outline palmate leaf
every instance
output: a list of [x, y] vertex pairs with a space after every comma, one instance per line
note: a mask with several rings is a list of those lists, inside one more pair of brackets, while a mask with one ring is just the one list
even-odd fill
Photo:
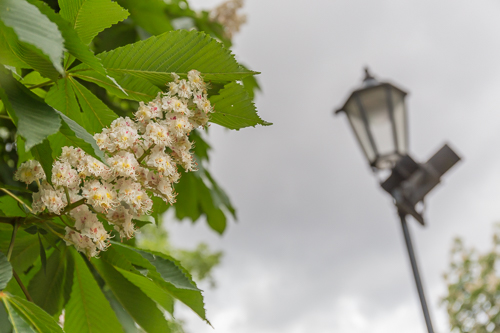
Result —
[[34, 46], [44, 53], [51, 61], [54, 67], [63, 75], [64, 71], [61, 63], [64, 49], [63, 45], [64, 41], [63, 37], [56, 24], [52, 22], [44, 15], [40, 11], [37, 7], [24, 0], [0, 0], [0, 20], [7, 26], [14, 30], [20, 41], [25, 42]]
[[65, 318], [64, 329], [66, 333], [94, 333], [123, 332], [122, 328], [115, 314], [98, 285], [92, 274], [80, 254], [71, 248], [71, 255], [74, 259], [75, 263], [75, 267], [73, 283], [70, 299], [65, 308]]
[[[102, 63], [109, 73], [126, 74], [145, 79], [163, 89], [167, 81], [172, 81], [171, 73], [175, 72], [182, 77], [187, 77], [187, 72], [193, 69], [200, 71], [206, 81], [223, 82], [242, 79], [247, 76], [257, 74], [256, 72], [246, 70], [237, 63], [233, 55], [218, 42], [202, 32], [178, 30], [164, 33], [158, 36], [153, 36], [145, 40], [121, 47], [111, 51], [102, 53], [97, 56], [101, 58]], [[92, 69], [79, 68], [70, 70], [70, 72], [82, 74]]]
[[0, 292], [0, 297], [9, 313], [13, 311], [27, 324], [29, 325], [34, 332], [41, 333], [51, 332], [52, 333], [65, 333], [53, 318], [35, 304], [23, 299], [20, 297]]
[[220, 90], [219, 95], [212, 96], [210, 99], [215, 111], [211, 116], [210, 121], [230, 129], [234, 129], [238, 130], [245, 127], [260, 125], [267, 126], [273, 124], [262, 120], [257, 114], [256, 108], [244, 87], [237, 83], [233, 82], [224, 86], [223, 90]]
[[18, 130], [18, 134], [24, 138], [26, 150], [28, 150], [35, 145], [40, 143], [51, 134], [55, 133], [59, 130], [61, 123], [60, 118], [54, 110], [46, 104], [37, 96], [31, 92], [19, 82], [13, 78], [11, 74], [0, 69], [0, 96], [7, 110]]
[[101, 259], [92, 258], [91, 262], [111, 290], [113, 294], [123, 307], [136, 322], [148, 333], [167, 333], [171, 331], [162, 313], [151, 299], [143, 293], [140, 288], [136, 286], [119, 273], [113, 266]]
[[36, 0], [27, 0], [34, 5], [53, 22], [56, 24], [64, 39], [64, 46], [66, 51], [77, 59], [86, 64], [102, 75], [107, 75], [106, 71], [102, 65], [99, 58], [96, 57], [86, 44], [81, 41], [77, 33], [70, 24], [59, 15], [54, 12], [46, 3]]
[[118, 117], [113, 111], [91, 92], [72, 77], [69, 77], [58, 80], [50, 90], [46, 99], [47, 103], [61, 112], [82, 126], [85, 130], [91, 134], [101, 132], [103, 128], [108, 126]]
[[110, 0], [59, 0], [59, 4], [61, 8], [60, 15], [70, 23], [79, 35], [82, 42], [88, 45], [97, 34], [107, 28], [127, 18], [129, 14], [128, 11], [118, 5], [117, 3]]
[[103, 128], [109, 126], [118, 116], [105, 104], [86, 88], [75, 80], [70, 78], [70, 81], [73, 85], [73, 89], [83, 111], [85, 119], [83, 126], [89, 133], [94, 134], [102, 131]]

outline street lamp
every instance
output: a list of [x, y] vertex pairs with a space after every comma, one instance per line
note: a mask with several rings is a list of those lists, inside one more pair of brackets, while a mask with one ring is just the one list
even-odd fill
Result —
[[423, 214], [416, 209], [418, 203], [423, 202], [424, 198], [440, 181], [441, 176], [461, 159], [448, 145], [444, 145], [438, 152], [425, 163], [421, 164], [414, 161], [408, 154], [407, 113], [404, 100], [407, 93], [392, 84], [378, 81], [365, 68], [365, 77], [361, 87], [353, 91], [343, 106], [334, 113], [344, 112], [347, 116], [360, 145], [373, 171], [391, 170], [390, 176], [381, 183], [382, 188], [392, 195], [399, 215], [416, 284], [427, 328], [429, 333], [434, 333], [417, 265], [410, 235], [405, 216], [411, 215], [424, 226]]

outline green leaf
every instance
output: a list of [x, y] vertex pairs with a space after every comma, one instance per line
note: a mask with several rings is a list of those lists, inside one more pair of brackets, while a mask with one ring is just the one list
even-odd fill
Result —
[[249, 96], [249, 98], [253, 100], [255, 96], [256, 91], [260, 91], [261, 89], [259, 84], [255, 76], [248, 76], [241, 80], [243, 85]]
[[70, 81], [73, 85], [73, 89], [83, 111], [83, 121], [82, 126], [91, 134], [100, 133], [104, 127], [109, 126], [118, 116], [105, 104], [85, 87], [72, 78]]
[[[27, 270], [39, 256], [39, 251], [37, 239], [36, 235], [31, 235], [20, 231], [19, 230], [14, 244], [14, 248], [12, 253], [10, 262], [13, 268], [18, 272], [23, 272]], [[11, 231], [7, 233], [2, 231], [0, 234], [5, 233], [5, 238], [0, 238], [0, 247], [3, 252], [6, 253], [8, 249], [10, 243]]]
[[42, 268], [38, 271], [28, 285], [28, 290], [35, 303], [51, 315], [58, 313], [61, 309], [63, 301], [63, 284], [65, 272], [65, 263], [66, 247], [63, 247], [64, 250], [59, 251], [55, 250], [50, 256], [47, 261], [46, 275]]
[[223, 212], [220, 208], [215, 206], [214, 202], [214, 198], [213, 194], [201, 178], [197, 178], [196, 182], [198, 195], [203, 212], [207, 215], [207, 222], [211, 228], [220, 234], [224, 232], [226, 225], [226, 218]]
[[6, 289], [5, 288], [12, 277], [12, 267], [6, 256], [1, 251], [0, 254], [0, 291], [4, 289]]
[[98, 33], [123, 20], [129, 16], [128, 12], [116, 3], [109, 0], [59, 0], [59, 4], [61, 8], [60, 14], [65, 20], [69, 21], [80, 37], [83, 43], [89, 44]]
[[132, 221], [138, 229], [139, 229], [148, 224], [149, 224], [153, 223], [151, 221], [143, 220], [132, 219]]
[[20, 135], [16, 135], [16, 143], [18, 158], [17, 167], [18, 167], [23, 163], [28, 160], [34, 159], [30, 151], [26, 151], [25, 146], [25, 141]]
[[61, 123], [60, 118], [54, 110], [46, 104], [37, 96], [12, 77], [10, 73], [0, 70], [0, 97], [4, 103], [8, 112], [18, 129], [18, 133], [25, 139], [25, 146], [27, 150], [40, 143], [47, 137], [59, 130]]
[[62, 113], [56, 110], [56, 111], [61, 117], [63, 121], [60, 131], [65, 137], [71, 145], [82, 148], [86, 153], [96, 158], [102, 162], [106, 164], [106, 158], [103, 152], [99, 148], [92, 135], [91, 135], [82, 127]]
[[32, 68], [39, 72], [42, 76], [55, 80], [60, 74], [54, 67], [49, 58], [42, 53], [42, 52], [32, 45], [20, 41], [15, 33], [11, 28], [7, 27], [0, 21], [0, 63], [18, 68]]
[[[144, 258], [150, 262], [156, 269], [156, 271], [160, 274], [164, 281], [168, 282], [174, 285], [176, 288], [193, 290], [200, 291], [189, 277], [187, 272], [182, 269], [179, 263], [174, 259], [158, 252], [149, 251], [130, 247], [130, 249], [140, 254]], [[125, 247], [125, 245], [114, 243], [114, 245]]]
[[32, 153], [35, 159], [39, 161], [44, 171], [46, 176], [46, 180], [52, 185], [51, 176], [52, 178], [52, 167], [54, 160], [52, 156], [52, 150], [49, 141], [46, 139], [44, 139], [43, 142], [35, 146], [31, 149], [31, 153]]
[[200, 209], [202, 207], [199, 203], [200, 198], [197, 192], [197, 186], [196, 182], [201, 180], [192, 173], [184, 173], [179, 182], [179, 183], [175, 185], [175, 189], [178, 194], [174, 205], [177, 219], [181, 220], [187, 217], [193, 221], [198, 220], [202, 213]]
[[39, 307], [33, 303], [23, 299], [20, 297], [4, 293], [0, 293], [0, 297], [9, 312], [14, 311], [28, 324], [29, 324], [34, 331], [38, 333], [45, 333], [49, 332], [54, 333], [64, 333], [63, 331], [54, 319]]
[[4, 304], [0, 303], [3, 309], [6, 305], [7, 315], [11, 325], [12, 333], [24, 333], [35, 332], [31, 329], [30, 325], [19, 316], [8, 303]]
[[144, 276], [141, 276], [118, 267], [116, 268], [125, 278], [138, 287], [150, 298], [158, 304], [164, 309], [173, 315], [174, 307], [174, 300], [170, 294], [157, 285], [157, 284], [150, 279]]
[[106, 298], [110, 304], [118, 319], [125, 333], [140, 333], [140, 328], [136, 327], [135, 323], [133, 319], [126, 311], [113, 294], [107, 287], [103, 292]]
[[94, 333], [123, 332], [122, 328], [115, 314], [82, 257], [73, 249], [71, 249], [71, 254], [75, 262], [75, 267], [72, 292], [68, 303], [65, 309], [66, 313], [64, 329], [67, 333]]
[[81, 41], [77, 33], [69, 23], [59, 15], [54, 12], [46, 3], [34, 0], [27, 0], [33, 4], [45, 15], [53, 22], [56, 24], [64, 39], [64, 44], [66, 51], [77, 59], [86, 64], [103, 75], [107, 74], [100, 61], [89, 48], [88, 46]]
[[212, 96], [210, 99], [215, 111], [211, 116], [210, 121], [230, 129], [234, 129], [238, 130], [242, 128], [259, 124], [265, 126], [271, 125], [273, 124], [262, 120], [257, 114], [256, 108], [244, 88], [238, 83], [233, 82], [228, 84], [220, 91], [219, 95]]
[[[21, 82], [26, 86], [30, 88], [39, 84], [47, 82], [47, 79], [41, 76], [39, 72], [35, 71], [33, 71], [22, 78]], [[31, 91], [41, 98], [44, 99], [47, 93], [46, 91], [41, 88], [37, 88], [33, 89], [30, 89]]]
[[208, 322], [205, 312], [203, 298], [200, 291], [193, 282], [188, 272], [183, 269], [179, 262], [172, 258], [161, 253], [134, 248], [119, 243], [113, 242], [112, 252], [108, 250], [102, 259], [113, 265], [117, 269], [119, 268], [141, 276], [133, 267], [132, 264], [139, 267], [143, 267], [148, 270], [147, 277], [153, 281], [158, 286], [167, 291], [170, 295], [184, 303], [189, 307], [203, 319]]
[[225, 192], [217, 183], [211, 175], [206, 169], [204, 173], [204, 174], [212, 186], [211, 193], [214, 200], [214, 202], [215, 206], [219, 207], [224, 206], [232, 215], [234, 219], [237, 219], [236, 212], [236, 211], [229, 198]]
[[11, 197], [12, 196], [5, 195], [0, 197], [0, 211], [1, 211], [0, 215], [8, 217], [26, 217], [26, 213], [19, 207], [18, 201]]
[[256, 73], [242, 68], [236, 61], [233, 55], [218, 42], [202, 32], [179, 30], [167, 32], [158, 36], [153, 36], [145, 40], [121, 47], [111, 51], [102, 53], [98, 55], [101, 59], [104, 66], [110, 73], [127, 74], [146, 79], [157, 86], [163, 89], [167, 81], [172, 81], [171, 73], [174, 72], [183, 77], [187, 77], [187, 72], [193, 69], [200, 71], [206, 81], [221, 82], [237, 80]]
[[112, 266], [103, 260], [93, 258], [91, 262], [104, 280], [122, 306], [147, 333], [161, 333], [170, 332], [169, 326], [162, 313], [153, 301], [141, 291], [141, 289], [129, 281]]
[[94, 71], [90, 71], [88, 66], [84, 65], [80, 65], [74, 68], [75, 72], [70, 76], [73, 76], [86, 81], [94, 83], [105, 89], [110, 93], [124, 99], [148, 102], [156, 97], [161, 90], [147, 80], [133, 76], [128, 74], [124, 75], [116, 75], [115, 78], [122, 89], [118, 88], [114, 82], [107, 77], [100, 74]]
[[50, 89], [47, 94], [45, 99], [46, 103], [55, 109], [59, 111], [73, 120], [79, 124], [83, 124], [83, 116], [71, 83], [68, 78], [64, 78], [58, 80]]
[[167, 211], [170, 206], [165, 203], [163, 199], [159, 198], [160, 197], [153, 196], [153, 210], [151, 214], [151, 215], [155, 220], [156, 224], [159, 225], [161, 224], [161, 219], [163, 214]]
[[130, 18], [138, 25], [152, 35], [158, 35], [168, 31], [175, 30], [169, 21], [168, 17], [165, 12], [166, 3], [162, 0], [148, 0], [148, 2], [132, 0], [118, 0], [118, 3], [127, 9], [130, 13]]
[[40, 237], [40, 233], [38, 233], [37, 236], [38, 236], [39, 246], [39, 251], [41, 260], [42, 268], [45, 276], [47, 273], [47, 265], [46, 254], [44, 246]]
[[44, 15], [40, 11], [37, 7], [24, 0], [0, 0], [0, 20], [7, 26], [14, 30], [20, 41], [25, 42], [34, 46], [44, 53], [51, 61], [54, 67], [62, 74], [65, 73], [61, 63], [64, 48], [63, 44], [64, 40], [56, 24], [52, 22]]
[[75, 249], [71, 247], [67, 250], [70, 251], [66, 256], [66, 268], [64, 281], [63, 294], [63, 306], [66, 310], [64, 311], [67, 311], [67, 305], [70, 299], [70, 296], [72, 292], [74, 279], [75, 269], [75, 261], [71, 252], [75, 250]]

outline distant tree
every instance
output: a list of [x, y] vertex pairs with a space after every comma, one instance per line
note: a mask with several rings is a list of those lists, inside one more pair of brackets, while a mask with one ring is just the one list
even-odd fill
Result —
[[448, 286], [448, 295], [442, 299], [448, 311], [452, 332], [462, 332], [479, 333], [500, 332], [500, 226], [496, 226], [491, 250], [482, 254], [472, 248], [466, 248], [460, 238], [455, 239], [451, 252], [451, 263], [448, 271], [444, 276]]

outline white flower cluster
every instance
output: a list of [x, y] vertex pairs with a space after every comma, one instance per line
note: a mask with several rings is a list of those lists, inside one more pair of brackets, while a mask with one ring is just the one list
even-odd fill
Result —
[[187, 171], [192, 171], [196, 168], [191, 151], [192, 143], [188, 136], [193, 129], [206, 126], [209, 115], [213, 110], [207, 96], [206, 85], [198, 71], [193, 70], [188, 73], [187, 81], [172, 73], [174, 81], [169, 83], [169, 92], [162, 94], [147, 104], [141, 102], [134, 121], [127, 117], [115, 119], [109, 128], [104, 128], [102, 132], [94, 135], [97, 144], [107, 155], [106, 165], [78, 148], [63, 147], [61, 156], [54, 162], [51, 176], [52, 186], [47, 182], [42, 168], [38, 162], [33, 160], [23, 163], [17, 171], [15, 178], [28, 184], [37, 181], [40, 191], [33, 194], [33, 213], [47, 212], [52, 214], [68, 216], [75, 225], [66, 227], [65, 241], [90, 257], [95, 256], [109, 246], [110, 235], [105, 229], [101, 220], [106, 219], [123, 238], [132, 238], [136, 230], [132, 218], [150, 214], [153, 204], [150, 194], [160, 197], [167, 203], [176, 202], [173, 186], [179, 179], [178, 165]]

